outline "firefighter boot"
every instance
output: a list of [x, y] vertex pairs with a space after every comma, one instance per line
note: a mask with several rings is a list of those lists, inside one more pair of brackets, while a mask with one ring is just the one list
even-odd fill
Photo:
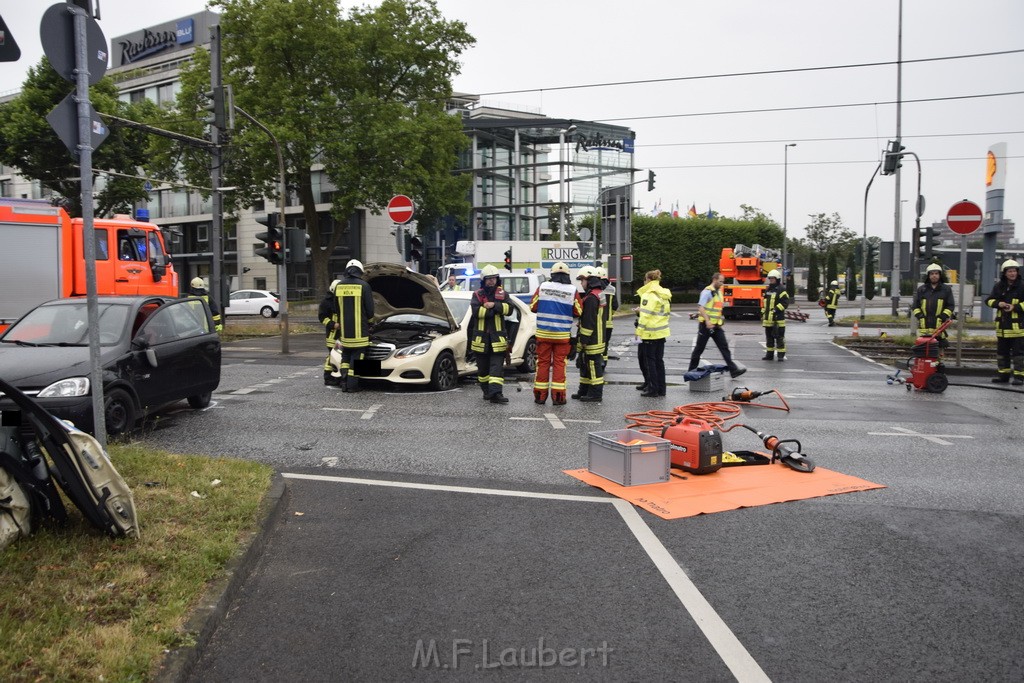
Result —
[[339, 384], [338, 378], [337, 378], [332, 375], [332, 371], [324, 370], [323, 377], [324, 381], [324, 385], [329, 386], [338, 386]]
[[499, 387], [496, 392], [491, 395], [489, 399], [491, 403], [500, 404], [505, 404], [509, 402], [509, 399], [503, 395], [501, 388]]
[[546, 403], [548, 392], [543, 390], [534, 389], [535, 403], [540, 404], [542, 405]]
[[588, 395], [590, 389], [590, 385], [582, 385], [578, 388], [576, 393], [571, 394], [571, 399], [577, 399], [581, 400]]
[[552, 392], [552, 405], [564, 405], [567, 403], [566, 398], [566, 393], [563, 391], [557, 390]]
[[580, 402], [601, 402], [603, 394], [603, 384], [599, 385], [591, 386], [585, 395], [579, 397]]
[[770, 361], [774, 359], [774, 349], [766, 349], [766, 353], [762, 358], [763, 361]]
[[784, 361], [786, 352], [784, 351], [779, 351], [777, 355], [777, 361]]

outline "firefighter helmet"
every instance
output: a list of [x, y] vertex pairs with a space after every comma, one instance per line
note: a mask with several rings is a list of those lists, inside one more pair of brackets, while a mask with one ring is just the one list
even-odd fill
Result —
[[1000, 272], [1004, 274], [1006, 270], [1010, 268], [1015, 268], [1019, 270], [1020, 266], [1018, 262], [1012, 259], [1008, 259], [1001, 264]]
[[838, 281], [836, 280], [834, 280], [830, 282], [830, 286], [838, 286]]
[[361, 273], [365, 271], [362, 263], [357, 259], [351, 259], [346, 265], [346, 271], [353, 268], [358, 269]]
[[595, 275], [595, 268], [591, 266], [583, 266], [578, 272], [576, 279], [586, 279]]
[[342, 281], [338, 279], [334, 279], [331, 283], [329, 287], [329, 291], [332, 293], [335, 293], [337, 287], [341, 282]]
[[551, 268], [550, 273], [552, 274], [559, 273], [563, 273], [569, 275], [570, 271], [566, 263], [560, 261], [555, 263]]
[[772, 269], [767, 275], [768, 278], [774, 278], [778, 280], [781, 279], [781, 275], [780, 271], [776, 269]]
[[929, 273], [937, 271], [941, 273], [943, 269], [942, 266], [936, 263], [931, 263], [926, 269], [926, 273]]
[[607, 270], [603, 267], [594, 267], [594, 275], [602, 279], [608, 279]]
[[206, 285], [204, 279], [198, 276], [193, 278], [190, 282], [190, 287], [193, 289], [205, 289]]
[[489, 277], [497, 277], [501, 275], [498, 270], [494, 265], [488, 264], [481, 271], [481, 278], [483, 279]]

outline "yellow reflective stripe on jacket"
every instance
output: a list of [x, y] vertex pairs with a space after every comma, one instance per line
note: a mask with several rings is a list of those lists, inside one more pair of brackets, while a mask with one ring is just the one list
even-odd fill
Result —
[[724, 304], [724, 299], [720, 288], [717, 292], [711, 284], [704, 289], [712, 293], [712, 297], [704, 306], [704, 314], [708, 325], [722, 325], [724, 322], [723, 308]]
[[363, 320], [363, 311], [362, 298], [363, 288], [361, 283], [354, 284], [338, 284], [335, 291], [338, 299], [340, 330], [337, 337], [345, 347], [369, 346], [369, 338], [365, 320]]

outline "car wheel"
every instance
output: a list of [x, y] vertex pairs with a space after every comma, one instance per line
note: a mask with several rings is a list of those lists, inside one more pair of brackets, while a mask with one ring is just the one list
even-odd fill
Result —
[[454, 356], [448, 351], [443, 351], [437, 358], [431, 373], [431, 386], [434, 390], [443, 391], [454, 388], [458, 382], [458, 370]]
[[268, 319], [274, 317], [278, 314], [272, 307], [268, 306], [261, 307], [260, 314], [261, 316]]
[[208, 392], [198, 395], [190, 396], [186, 399], [191, 408], [198, 410], [208, 407], [211, 401], [212, 396], [212, 392]]
[[536, 338], [532, 337], [527, 341], [524, 351], [522, 364], [519, 366], [519, 370], [525, 373], [535, 373], [537, 368], [537, 345]]
[[107, 434], [111, 436], [121, 434], [129, 431], [134, 427], [137, 420], [137, 413], [134, 401], [127, 391], [115, 388], [105, 394], [104, 403], [105, 422]]

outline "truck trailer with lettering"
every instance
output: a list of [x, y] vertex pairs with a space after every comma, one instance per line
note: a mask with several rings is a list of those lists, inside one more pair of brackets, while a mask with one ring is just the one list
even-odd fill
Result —
[[592, 242], [568, 240], [485, 240], [481, 241], [457, 241], [455, 253], [474, 268], [479, 269], [489, 264], [501, 269], [506, 267], [506, 252], [510, 252], [510, 268], [515, 271], [537, 270], [549, 271], [553, 264], [560, 261], [566, 263], [571, 270], [576, 270], [586, 265], [594, 265], [594, 251]]
[[[52, 299], [86, 295], [86, 269], [83, 234], [83, 219], [70, 217], [64, 209], [40, 200], [0, 199], [0, 277], [5, 293], [0, 299], [0, 332], [38, 304]], [[174, 270], [159, 226], [135, 220], [125, 214], [109, 219], [95, 219], [93, 226], [96, 250], [96, 282], [98, 295], [180, 295], [178, 275]]]

